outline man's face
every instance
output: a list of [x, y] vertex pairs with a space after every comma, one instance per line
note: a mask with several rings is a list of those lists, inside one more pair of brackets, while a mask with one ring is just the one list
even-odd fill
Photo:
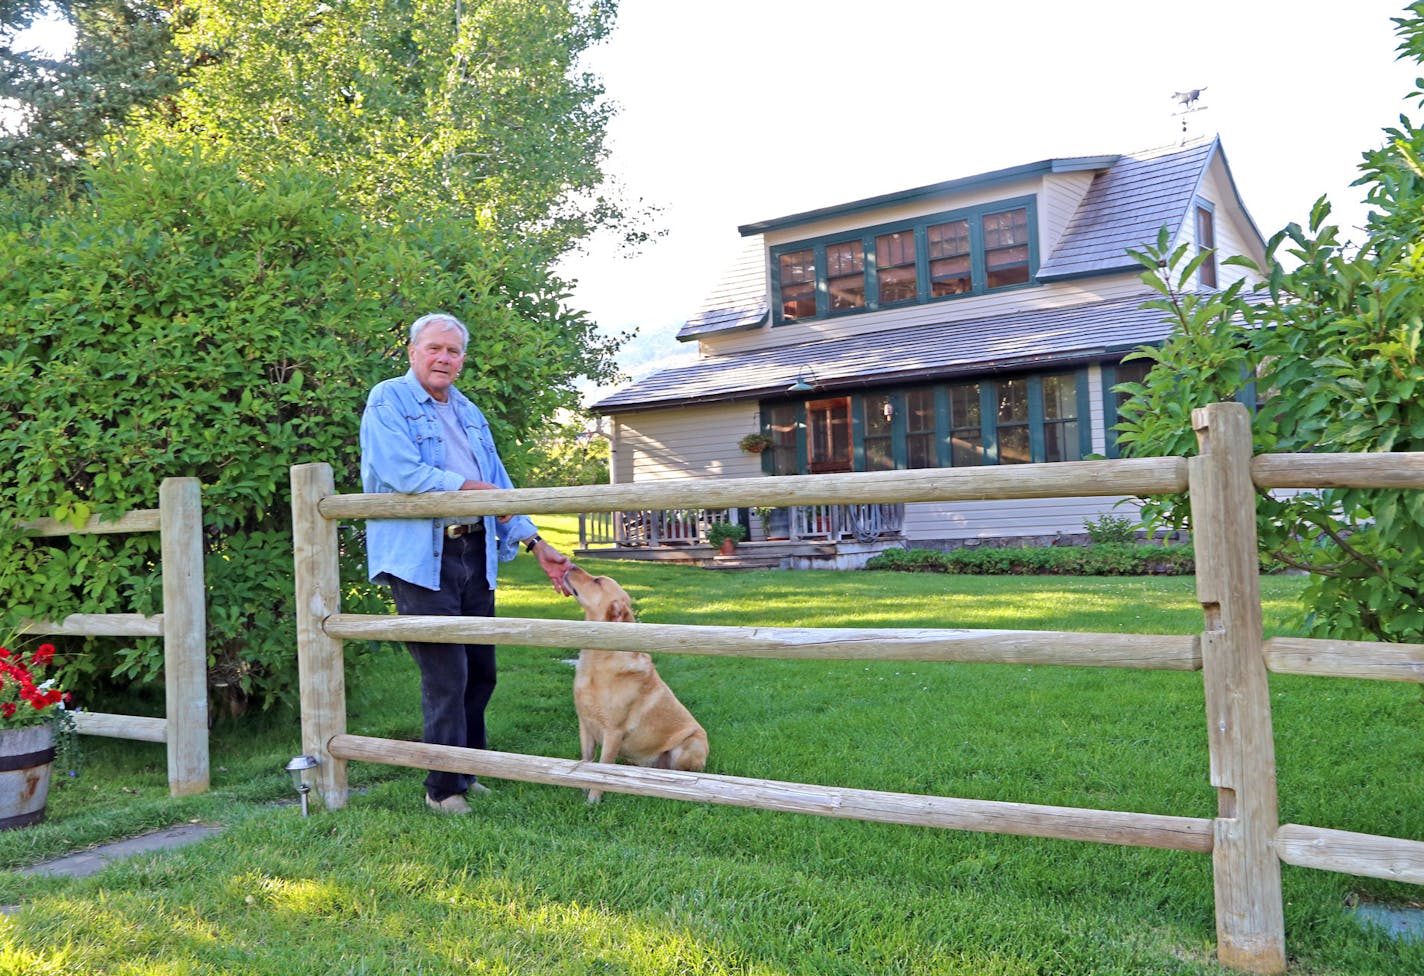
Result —
[[457, 377], [463, 363], [464, 355], [459, 329], [438, 323], [426, 326], [418, 335], [416, 342], [408, 346], [409, 361], [418, 381], [436, 399], [443, 402], [448, 399], [448, 390]]

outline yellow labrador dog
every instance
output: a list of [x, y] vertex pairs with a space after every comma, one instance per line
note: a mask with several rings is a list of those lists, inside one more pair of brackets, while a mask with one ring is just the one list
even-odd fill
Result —
[[[599, 763], [615, 763], [620, 755], [637, 765], [691, 771], [704, 770], [708, 754], [707, 733], [660, 678], [648, 653], [583, 649], [577, 661], [573, 692], [578, 717], [582, 760], [592, 761], [596, 744], [602, 747]], [[583, 608], [588, 621], [636, 622], [628, 593], [609, 576], [595, 577], [573, 565], [563, 580]], [[598, 803], [602, 791], [590, 789], [587, 802]]]

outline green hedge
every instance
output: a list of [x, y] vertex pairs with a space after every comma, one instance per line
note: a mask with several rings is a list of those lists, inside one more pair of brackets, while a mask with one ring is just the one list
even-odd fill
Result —
[[1195, 569], [1193, 549], [1189, 546], [1167, 546], [1124, 543], [1103, 543], [1082, 546], [1010, 548], [986, 547], [944, 551], [925, 549], [890, 549], [871, 558], [865, 568], [913, 572], [934, 572], [976, 575], [1064, 575], [1087, 576], [1130, 575], [1191, 575]]

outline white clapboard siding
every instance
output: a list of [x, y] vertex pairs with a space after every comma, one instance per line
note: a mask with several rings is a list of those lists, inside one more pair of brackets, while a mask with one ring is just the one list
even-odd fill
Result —
[[984, 501], [933, 503], [914, 503], [906, 506], [904, 536], [911, 545], [918, 541], [1016, 538], [1082, 534], [1086, 520], [1106, 514], [1135, 518], [1137, 510], [1129, 500], [1122, 508], [1115, 507], [1118, 498], [1021, 499], [1013, 502]]
[[736, 445], [744, 434], [759, 430], [757, 407], [753, 401], [730, 404], [678, 408], [623, 415], [619, 419], [620, 426], [616, 444], [618, 481], [657, 481], [689, 477], [700, 478], [758, 477], [761, 473], [761, 457], [740, 450]]
[[1038, 196], [1039, 236], [1039, 255], [1046, 255], [1051, 253], [1076, 213], [1096, 175], [1095, 170], [1047, 175]]

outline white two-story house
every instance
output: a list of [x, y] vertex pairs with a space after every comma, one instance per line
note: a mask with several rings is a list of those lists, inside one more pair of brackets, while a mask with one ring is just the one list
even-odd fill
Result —
[[[698, 361], [640, 379], [591, 405], [609, 423], [613, 482], [1072, 461], [1094, 454], [1115, 457], [1116, 383], [1142, 375], [1143, 364], [1121, 362], [1127, 351], [1163, 340], [1171, 329], [1161, 312], [1140, 307], [1154, 294], [1141, 279], [1143, 267], [1126, 252], [1155, 242], [1165, 226], [1175, 243], [1215, 252], [1200, 268], [1198, 289], [1221, 288], [1245, 272], [1222, 262], [1238, 253], [1263, 264], [1265, 244], [1238, 193], [1219, 138], [1141, 152], [1045, 160], [743, 225], [744, 256], [678, 335], [698, 347]], [[945, 546], [1080, 535], [1086, 520], [1113, 509], [1111, 498], [909, 505], [903, 512], [903, 539], [910, 544]], [[739, 449], [739, 440], [753, 431], [768, 435], [771, 447], [758, 454]], [[621, 530], [613, 533], [626, 542], [649, 541]], [[752, 539], [769, 534], [753, 520]]]

